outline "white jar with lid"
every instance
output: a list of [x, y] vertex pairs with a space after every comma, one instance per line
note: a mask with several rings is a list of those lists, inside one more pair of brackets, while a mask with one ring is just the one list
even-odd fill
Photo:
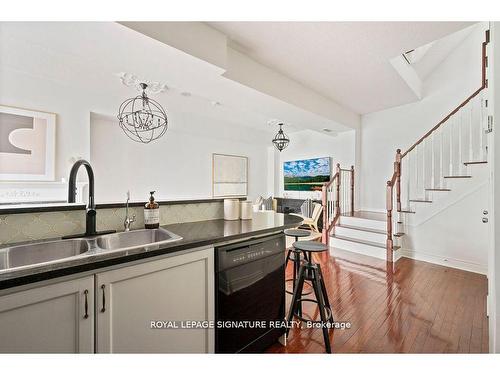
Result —
[[240, 204], [240, 218], [243, 220], [248, 220], [252, 219], [253, 215], [253, 202], [251, 201], [241, 201]]
[[240, 203], [239, 199], [224, 199], [224, 220], [239, 220], [240, 214]]

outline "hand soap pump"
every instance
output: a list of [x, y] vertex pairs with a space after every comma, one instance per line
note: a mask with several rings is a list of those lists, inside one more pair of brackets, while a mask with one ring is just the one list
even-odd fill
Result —
[[149, 201], [145, 206], [144, 211], [144, 221], [146, 229], [150, 229], [159, 228], [160, 217], [159, 208], [159, 204], [155, 200], [153, 195], [156, 191], [151, 191]]

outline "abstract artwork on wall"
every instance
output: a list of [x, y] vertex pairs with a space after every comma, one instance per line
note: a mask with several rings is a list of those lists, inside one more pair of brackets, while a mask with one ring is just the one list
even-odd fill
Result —
[[284, 162], [284, 190], [305, 191], [320, 191], [324, 183], [330, 181], [331, 172], [330, 161], [330, 157], [322, 157], [313, 159], [290, 161]]
[[55, 166], [55, 131], [56, 115], [52, 113], [40, 112], [4, 106], [0, 106], [0, 181], [53, 181]]
[[212, 161], [213, 165], [213, 197], [238, 197], [247, 195], [248, 183], [248, 158], [243, 156], [228, 155], [220, 154], [213, 154]]

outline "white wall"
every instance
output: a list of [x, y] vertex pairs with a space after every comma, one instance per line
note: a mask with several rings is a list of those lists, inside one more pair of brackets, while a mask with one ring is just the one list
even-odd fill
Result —
[[484, 274], [488, 273], [489, 225], [482, 223], [483, 211], [489, 210], [489, 165], [475, 165], [472, 170], [473, 178], [456, 180], [449, 182], [448, 186], [452, 191], [447, 193], [437, 192], [433, 193], [428, 197], [433, 200], [433, 204], [421, 203], [416, 205], [415, 214], [407, 214], [406, 221], [405, 234], [402, 238], [402, 254], [413, 258]]
[[283, 162], [289, 161], [316, 158], [321, 157], [331, 157], [332, 171], [333, 172], [337, 163], [340, 163], [342, 168], [350, 168], [351, 165], [355, 165], [355, 154], [356, 132], [355, 130], [340, 133], [334, 136], [310, 130], [301, 131], [289, 134], [290, 142], [289, 146], [281, 152], [274, 152], [270, 155], [276, 159], [268, 165], [274, 165], [274, 174], [275, 178], [274, 189], [274, 195], [281, 197], [286, 196], [292, 198], [306, 198], [308, 197], [319, 198], [320, 193], [316, 192], [288, 191], [284, 192]]
[[[500, 199], [494, 196], [500, 196], [500, 150], [500, 133], [494, 130], [490, 150], [490, 154], [494, 163], [492, 167], [493, 175], [493, 183], [491, 187], [492, 213], [490, 220], [491, 231], [490, 238], [489, 267], [488, 301], [489, 323], [489, 336], [490, 352], [496, 353], [500, 353], [500, 308], [498, 304], [500, 300], [500, 255], [498, 250], [496, 244], [500, 243]], [[493, 22], [491, 30], [491, 43], [489, 47], [489, 56], [490, 70], [494, 76], [490, 80], [490, 86], [493, 96], [489, 112], [496, 119], [500, 118], [500, 22]], [[495, 119], [494, 126], [496, 127], [499, 121]]]
[[[166, 135], [157, 141], [146, 145], [130, 141], [123, 133], [116, 120], [96, 115], [91, 116], [91, 160], [96, 177], [96, 196], [101, 201], [113, 201], [125, 199], [126, 190], [130, 190], [132, 201], [146, 201], [150, 190], [156, 190], [156, 199], [206, 198], [212, 196], [212, 153], [219, 153], [245, 156], [249, 157], [249, 199], [266, 193], [267, 187], [267, 149], [268, 139], [256, 140], [242, 130], [235, 136], [212, 120], [200, 118], [193, 114], [188, 114], [189, 118], [183, 118], [180, 124], [167, 131]], [[184, 122], [203, 123], [205, 130], [182, 126]]]

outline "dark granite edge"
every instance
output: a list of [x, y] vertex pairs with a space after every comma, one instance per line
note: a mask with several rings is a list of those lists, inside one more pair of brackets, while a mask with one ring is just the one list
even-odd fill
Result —
[[[235, 197], [233, 198], [230, 197], [226, 198], [215, 198], [195, 199], [173, 200], [160, 200], [156, 202], [160, 205], [170, 205], [187, 204], [210, 203], [218, 202], [222, 202], [226, 199], [233, 199], [246, 200], [246, 197]], [[124, 201], [121, 203], [108, 203], [96, 204], [96, 209], [103, 208], [125, 208], [126, 205]], [[146, 202], [130, 202], [128, 207], [143, 207]]]
[[12, 207], [4, 208], [0, 208], [0, 215], [20, 214], [27, 213], [51, 212], [66, 211], [85, 210], [86, 204], [74, 204], [72, 205], [57, 205], [59, 206], [49, 205], [44, 206], [42, 205], [38, 206], [18, 207], [14, 208]]
[[[219, 236], [209, 237], [202, 240], [195, 240], [181, 243], [181, 244], [172, 243], [166, 244], [158, 249], [134, 254], [117, 256], [113, 258], [95, 261], [95, 262], [72, 266], [63, 267], [59, 269], [11, 278], [4, 280], [0, 280], [0, 290], [48, 280], [79, 273], [103, 268], [111, 266], [135, 261], [152, 257], [159, 256], [199, 247], [212, 245], [215, 246], [219, 244], [230, 242], [240, 239], [249, 239], [266, 234], [270, 234], [283, 231], [285, 229], [296, 227], [302, 220], [270, 228], [239, 234], [221, 237]], [[167, 225], [161, 227], [167, 228]]]
[[[83, 210], [87, 206], [84, 204], [52, 205], [36, 205], [24, 207], [15, 207], [17, 208], [10, 207], [0, 208], [0, 215], [28, 213], [51, 212], [64, 211]], [[191, 204], [223, 202], [225, 198], [206, 198], [202, 199], [167, 200], [156, 201], [161, 205], [168, 205]], [[106, 203], [96, 204], [96, 209], [119, 208], [125, 208], [125, 202], [113, 202], [111, 203]], [[132, 202], [128, 204], [131, 207], [142, 207], [146, 202]], [[234, 199], [246, 200], [246, 197], [235, 197]]]

